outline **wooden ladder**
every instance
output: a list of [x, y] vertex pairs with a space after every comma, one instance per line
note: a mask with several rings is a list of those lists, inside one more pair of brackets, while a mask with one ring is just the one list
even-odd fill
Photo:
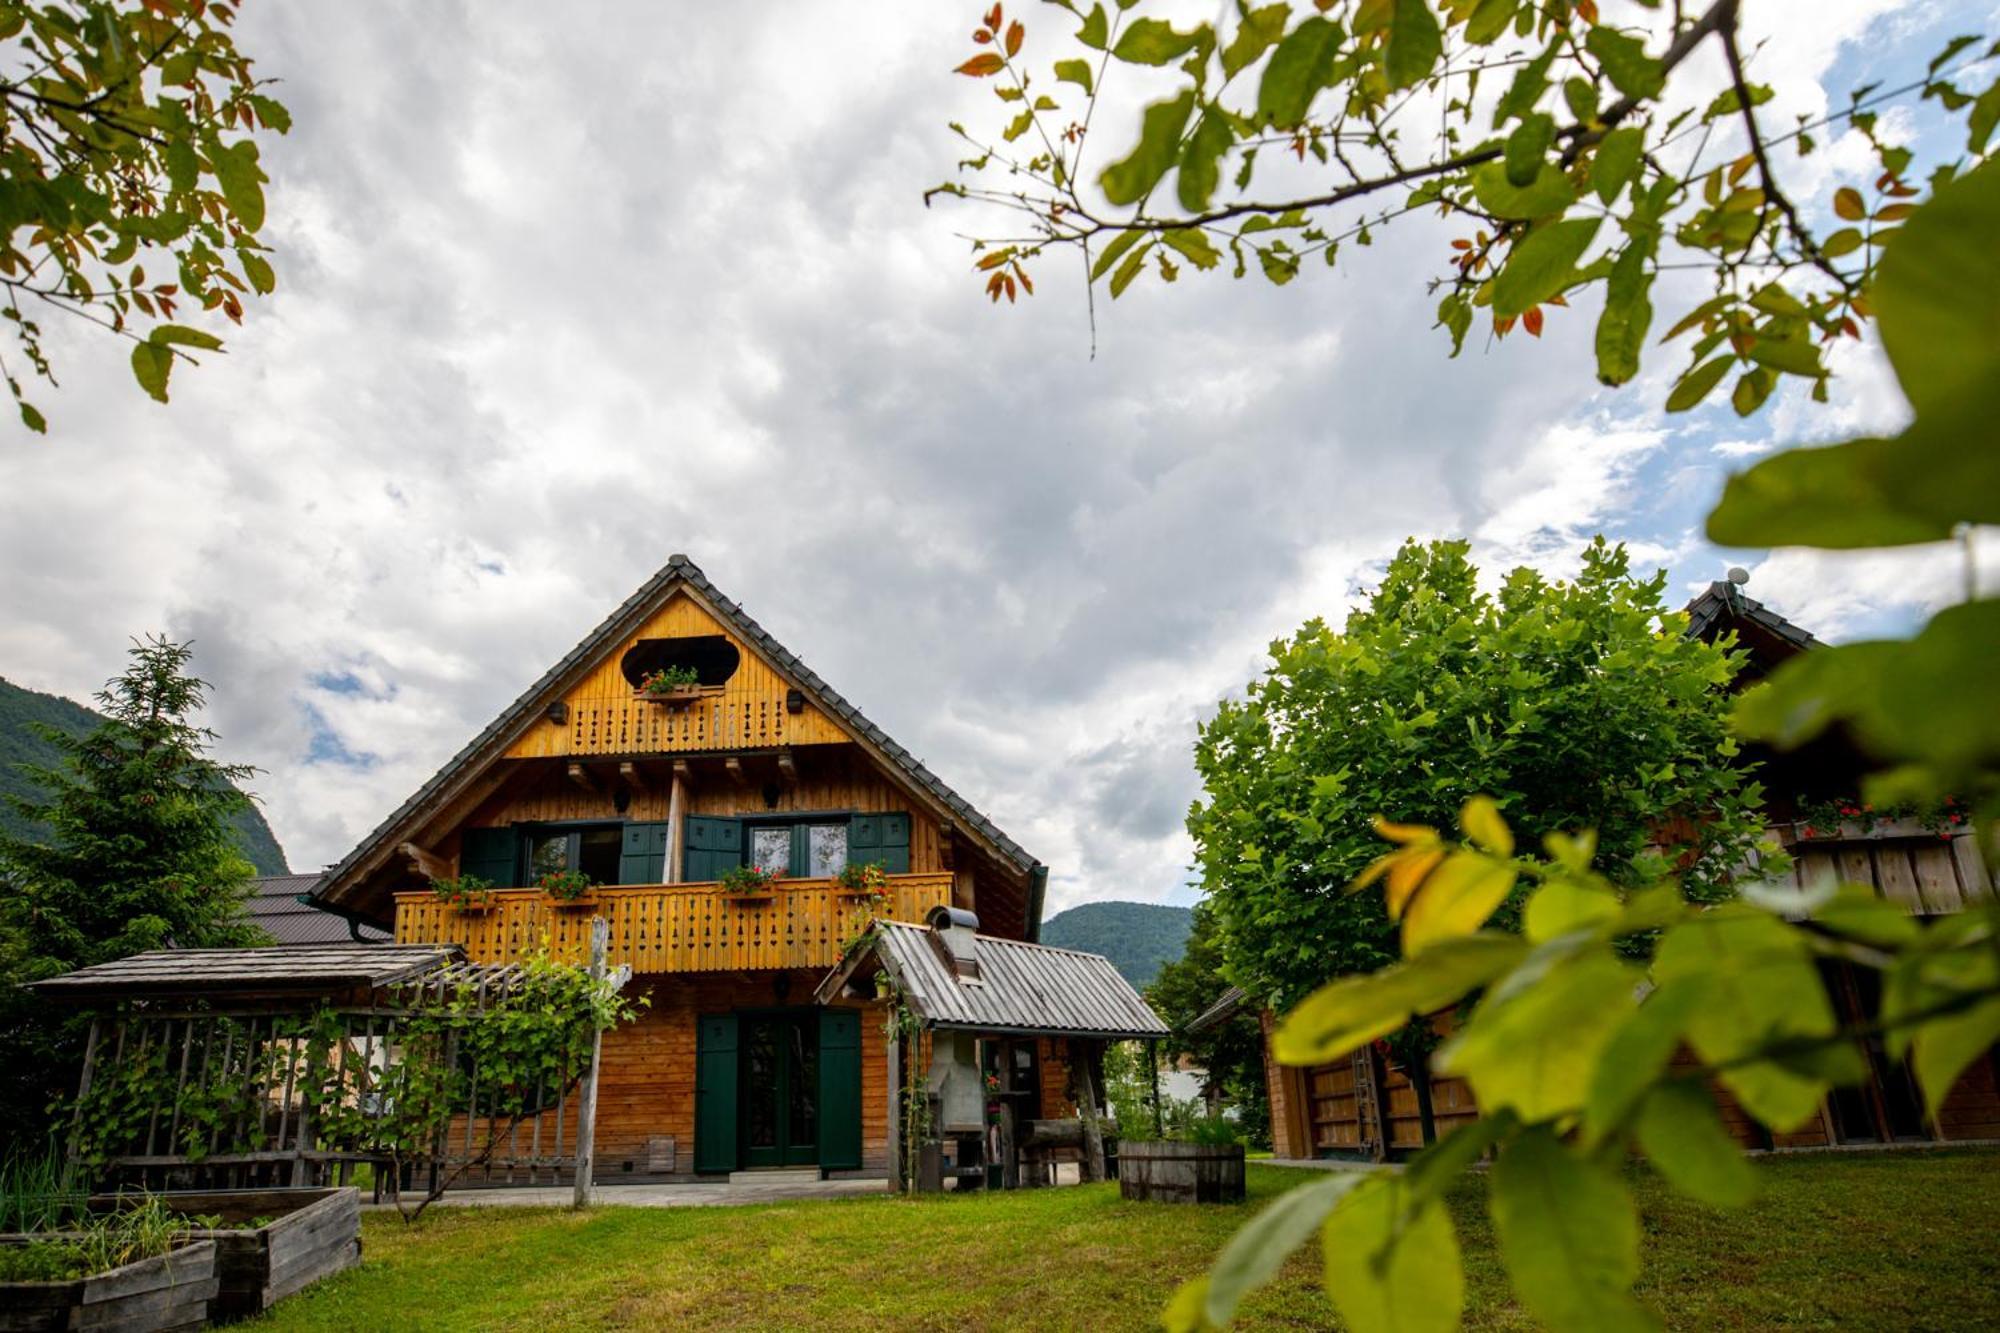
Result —
[[1365, 1046], [1353, 1053], [1354, 1084], [1360, 1144], [1374, 1161], [1386, 1161], [1388, 1145], [1373, 1049]]

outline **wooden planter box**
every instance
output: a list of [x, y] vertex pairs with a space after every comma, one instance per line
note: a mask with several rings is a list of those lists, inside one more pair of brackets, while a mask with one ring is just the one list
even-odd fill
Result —
[[[189, 1233], [214, 1245], [217, 1288], [208, 1309], [209, 1318], [217, 1322], [250, 1317], [323, 1278], [360, 1262], [359, 1192], [352, 1188], [171, 1192], [157, 1196], [174, 1212], [187, 1216], [219, 1216], [225, 1224], [240, 1224], [264, 1217], [271, 1220], [253, 1229], [235, 1225]], [[93, 1208], [116, 1205], [116, 1199], [101, 1196], [90, 1201]]]
[[467, 916], [484, 916], [493, 911], [496, 905], [492, 900], [474, 903], [464, 902], [450, 902], [446, 904], [447, 908], [455, 914]]
[[703, 686], [697, 684], [674, 687], [671, 691], [663, 693], [650, 692], [641, 690], [634, 692], [634, 697], [637, 701], [667, 706], [679, 706], [694, 702], [703, 696], [705, 690]]
[[[217, 1292], [217, 1246], [213, 1240], [196, 1239], [160, 1256], [82, 1278], [55, 1282], [0, 1283], [0, 1329], [12, 1331], [88, 1329], [122, 1333], [161, 1333], [202, 1328], [208, 1321], [210, 1304]], [[58, 1239], [61, 1232], [40, 1236], [0, 1236], [0, 1243], [18, 1244], [37, 1239]]]
[[763, 890], [761, 891], [726, 891], [721, 895], [726, 899], [741, 905], [768, 903], [774, 901], [777, 896], [775, 890]]
[[599, 905], [599, 897], [593, 891], [576, 898], [558, 898], [544, 893], [544, 900], [552, 908], [559, 911], [592, 909]]
[[1238, 1203], [1245, 1199], [1245, 1151], [1242, 1145], [1211, 1145], [1157, 1140], [1127, 1142], [1120, 1145], [1118, 1168], [1121, 1195], [1124, 1199], [1174, 1203]]

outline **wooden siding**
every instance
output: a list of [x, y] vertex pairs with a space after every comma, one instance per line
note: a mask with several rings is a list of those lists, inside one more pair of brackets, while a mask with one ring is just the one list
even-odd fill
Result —
[[[595, 908], [559, 908], [533, 889], [497, 891], [493, 909], [483, 914], [459, 912], [428, 893], [397, 894], [397, 943], [461, 943], [474, 962], [514, 961], [546, 939], [558, 957], [581, 958], [587, 951], [591, 917], [602, 914], [610, 924], [610, 963], [630, 965], [637, 973], [717, 972], [799, 968], [827, 969], [839, 960], [841, 945], [871, 918], [867, 902], [839, 892], [830, 880], [783, 880], [767, 899], [754, 901], [727, 897], [716, 884], [630, 886], [599, 889]], [[919, 922], [931, 907], [949, 903], [953, 878], [944, 872], [890, 876], [889, 900], [872, 914]]]
[[[634, 634], [616, 644], [590, 673], [563, 697], [568, 712], [563, 721], [539, 720], [506, 750], [506, 758], [642, 754], [838, 743], [851, 739], [836, 721], [808, 702], [799, 714], [786, 709], [787, 683], [746, 642], [732, 635], [684, 592], [677, 595]], [[738, 668], [726, 684], [690, 704], [671, 706], [638, 700], [619, 666], [625, 654], [642, 640], [717, 635], [728, 639], [741, 656]]]
[[1794, 881], [1808, 885], [1830, 877], [1845, 882], [1874, 885], [1879, 895], [1902, 906], [1910, 915], [1943, 915], [1994, 897], [1994, 879], [1980, 856], [1976, 839], [1966, 832], [1942, 836], [1906, 822], [1866, 834], [1820, 836], [1810, 839], [1796, 838], [1790, 825], [1776, 830], [1794, 857]]

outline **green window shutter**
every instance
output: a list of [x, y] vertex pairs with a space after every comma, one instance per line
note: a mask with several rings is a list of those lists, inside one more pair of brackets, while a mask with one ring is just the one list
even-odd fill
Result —
[[728, 868], [743, 864], [743, 827], [738, 819], [689, 816], [685, 819], [686, 843], [683, 861], [683, 882], [696, 883], [718, 880]]
[[666, 845], [671, 824], [667, 822], [629, 822], [624, 826], [619, 875], [619, 884], [658, 884], [664, 879]]
[[911, 819], [910, 814], [898, 812], [879, 816], [881, 832], [880, 860], [886, 873], [901, 874], [910, 872], [910, 841]]
[[850, 865], [865, 865], [882, 861], [882, 815], [855, 815], [849, 823], [847, 858]]
[[862, 1078], [859, 1010], [826, 1007], [820, 1011], [818, 1073], [819, 1123], [819, 1164], [823, 1170], [859, 1170], [862, 1164]]
[[697, 1031], [697, 1073], [694, 1158], [696, 1172], [733, 1172], [738, 1166], [737, 1132], [738, 1020], [734, 1014], [700, 1016]]
[[459, 870], [461, 876], [476, 875], [497, 887], [517, 886], [518, 838], [513, 828], [469, 828], [462, 831]]

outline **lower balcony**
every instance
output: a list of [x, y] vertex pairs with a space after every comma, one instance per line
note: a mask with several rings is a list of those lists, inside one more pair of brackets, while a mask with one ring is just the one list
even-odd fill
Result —
[[630, 965], [637, 973], [673, 973], [832, 967], [846, 943], [873, 917], [916, 922], [935, 906], [950, 904], [953, 878], [949, 872], [889, 875], [885, 898], [874, 902], [842, 889], [829, 879], [780, 880], [771, 893], [757, 897], [731, 895], [717, 883], [599, 887], [588, 905], [558, 905], [534, 888], [495, 891], [485, 911], [469, 911], [448, 905], [427, 891], [397, 894], [396, 937], [397, 943], [460, 943], [472, 962], [512, 962], [546, 941], [560, 958], [587, 957], [591, 917], [604, 916], [610, 927], [609, 963]]

